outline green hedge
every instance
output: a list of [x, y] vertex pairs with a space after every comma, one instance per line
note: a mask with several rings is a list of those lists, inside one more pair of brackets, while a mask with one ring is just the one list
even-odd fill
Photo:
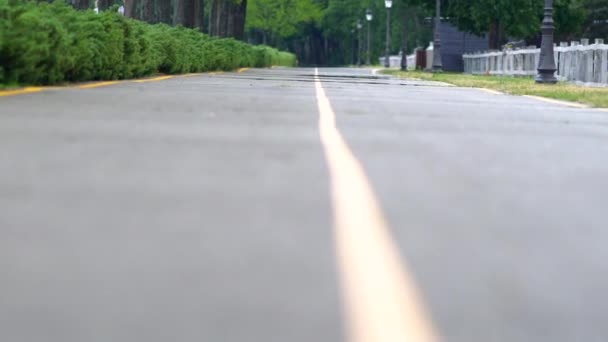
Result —
[[115, 8], [99, 14], [90, 11], [77, 11], [60, 1], [50, 4], [43, 2], [39, 3], [19, 0], [0, 0], [0, 83], [39, 84], [51, 84], [80, 81], [126, 79], [160, 73], [172, 74], [221, 70], [232, 70], [243, 67], [295, 66], [295, 56], [266, 46], [254, 46], [232, 39], [213, 38], [194, 30], [181, 27], [172, 27], [162, 24], [152, 25], [117, 15]]

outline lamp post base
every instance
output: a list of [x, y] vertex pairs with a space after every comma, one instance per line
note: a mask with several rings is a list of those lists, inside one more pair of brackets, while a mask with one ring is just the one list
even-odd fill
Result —
[[555, 70], [551, 70], [546, 72], [540, 71], [536, 77], [535, 78], [535, 82], [538, 84], [556, 84], [558, 81], [554, 74], [555, 74]]

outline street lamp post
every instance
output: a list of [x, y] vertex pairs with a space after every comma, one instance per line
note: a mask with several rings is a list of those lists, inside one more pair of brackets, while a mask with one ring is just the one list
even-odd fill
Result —
[[361, 40], [361, 30], [363, 26], [362, 23], [361, 19], [360, 18], [357, 22], [358, 38], [358, 52], [357, 65], [360, 66], [361, 66], [361, 53], [362, 47]]
[[355, 29], [351, 29], [352, 41], [352, 56], [351, 54], [352, 64], [350, 65], [355, 65], [356, 51], [356, 42]]
[[392, 6], [392, 0], [385, 0], [385, 6], [387, 10], [386, 27], [386, 39], [385, 60], [385, 67], [388, 68], [390, 67], [390, 10]]
[[433, 53], [433, 63], [432, 68], [433, 72], [442, 72], [443, 70], [441, 48], [441, 38], [440, 34], [441, 16], [441, 0], [436, 0], [436, 15], [434, 32]]
[[549, 84], [554, 84], [558, 82], [555, 76], [556, 67], [554, 53], [554, 32], [553, 9], [553, 0], [545, 0], [544, 18], [541, 30], [542, 32], [542, 38], [540, 55], [540, 59], [538, 67], [538, 73], [536, 77], [536, 83]]
[[366, 63], [367, 65], [371, 65], [371, 36], [371, 22], [373, 19], [373, 15], [371, 9], [367, 9], [366, 14], [366, 18], [368, 23], [367, 28], [367, 50]]

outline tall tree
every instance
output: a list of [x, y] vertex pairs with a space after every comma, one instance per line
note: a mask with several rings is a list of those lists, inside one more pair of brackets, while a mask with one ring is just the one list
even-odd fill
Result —
[[125, 14], [125, 16], [131, 18], [135, 18], [137, 14], [137, 0], [124, 0]]
[[155, 23], [156, 21], [155, 10], [155, 0], [141, 0], [141, 20], [150, 23]]
[[407, 56], [414, 47], [417, 47], [424, 33], [420, 24], [421, 16], [431, 15], [435, 2], [428, 0], [401, 0], [396, 3], [396, 8], [401, 18], [401, 22], [399, 23], [401, 26], [401, 52], [402, 56], [401, 63], [401, 70], [407, 70]]
[[172, 8], [171, 4], [171, 0], [158, 0], [157, 4], [158, 10], [158, 21], [169, 25], [173, 23], [172, 18], [172, 14], [171, 10]]
[[81, 10], [85, 10], [89, 8], [89, 1], [87, 0], [74, 0], [74, 2], [73, 3], [75, 8]]
[[569, 41], [580, 37], [581, 32], [582, 32], [586, 14], [584, 9], [583, 0], [556, 0], [554, 3], [554, 19], [556, 28], [555, 35], [555, 41]]
[[247, 0], [212, 0], [209, 18], [209, 34], [214, 36], [225, 37], [232, 37], [240, 40], [244, 39], [244, 32], [247, 7]]
[[321, 18], [321, 11], [319, 6], [310, 0], [251, 0], [247, 10], [247, 29], [262, 32], [265, 44], [269, 35], [278, 38], [287, 38], [296, 34], [302, 23], [310, 23]]
[[193, 22], [193, 27], [198, 28], [201, 32], [205, 31], [203, 29], [204, 24], [203, 20], [204, 16], [204, 9], [205, 7], [204, 0], [194, 0], [194, 4], [193, 15], [194, 15]]
[[475, 34], [489, 34], [489, 49], [499, 49], [502, 44], [505, 43], [508, 37], [519, 38], [526, 38], [534, 35], [539, 32], [543, 1], [533, 0], [450, 0], [448, 3], [448, 14], [459, 28], [465, 31]]
[[195, 0], [175, 0], [174, 15], [174, 25], [181, 25], [185, 27], [194, 28], [195, 22]]
[[608, 38], [608, 0], [584, 0], [583, 6], [587, 13], [587, 18], [585, 22], [585, 29], [584, 34], [591, 39], [596, 38]]
[[113, 3], [113, 1], [111, 0], [98, 0], [98, 7], [100, 11], [107, 10]]

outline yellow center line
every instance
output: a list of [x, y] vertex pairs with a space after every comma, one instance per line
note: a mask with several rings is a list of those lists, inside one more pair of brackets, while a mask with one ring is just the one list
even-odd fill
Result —
[[39, 92], [43, 90], [45, 88], [41, 87], [24, 87], [26, 88], [11, 90], [4, 90], [0, 91], [0, 97], [6, 96], [10, 96], [24, 94]]
[[319, 131], [330, 174], [337, 262], [340, 273], [348, 337], [350, 342], [430, 342], [438, 340], [418, 290], [407, 268], [401, 261], [398, 249], [389, 233], [389, 229], [373, 190], [360, 163], [353, 154], [336, 126], [335, 115], [318, 76], [318, 69], [315, 69], [315, 84], [319, 113]]

